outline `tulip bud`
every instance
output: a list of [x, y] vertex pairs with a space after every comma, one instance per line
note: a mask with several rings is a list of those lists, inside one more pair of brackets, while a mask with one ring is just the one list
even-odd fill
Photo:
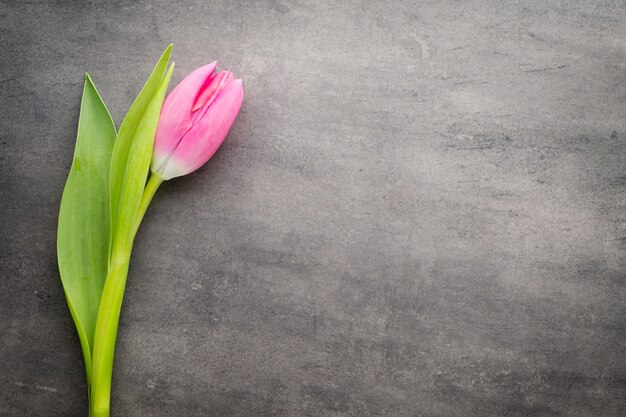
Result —
[[155, 138], [151, 168], [152, 172], [165, 180], [191, 173], [201, 167], [212, 157], [224, 140], [240, 109], [243, 99], [243, 87], [241, 79], [234, 79], [231, 71], [222, 71], [214, 73], [217, 61], [197, 69], [187, 76], [166, 98], [162, 107]]

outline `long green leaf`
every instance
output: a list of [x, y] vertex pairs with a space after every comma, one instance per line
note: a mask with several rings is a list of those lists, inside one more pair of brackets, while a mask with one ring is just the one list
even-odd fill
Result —
[[[146, 108], [138, 124], [126, 157], [123, 179], [120, 189], [120, 195], [116, 197], [118, 204], [117, 214], [113, 228], [112, 245], [112, 253], [107, 277], [103, 290], [97, 319], [93, 355], [93, 375], [90, 396], [91, 416], [109, 416], [109, 410], [113, 362], [116, 337], [134, 236], [136, 231], [136, 221], [149, 169], [154, 138], [165, 93], [172, 75], [174, 65], [172, 64], [160, 83], [159, 87]], [[118, 161], [112, 161], [113, 167]]]
[[[111, 231], [118, 223], [118, 217], [121, 206], [120, 199], [124, 192], [123, 189], [132, 162], [129, 157], [139, 126], [149, 106], [162, 83], [173, 45], [169, 45], [163, 53], [146, 83], [142, 89], [129, 110], [120, 127], [114, 146], [110, 169], [110, 187]], [[142, 180], [144, 186], [147, 174], [147, 170], [145, 175]]]
[[62, 197], [59, 216], [57, 244], [57, 254], [60, 273], [68, 305], [77, 329], [83, 353], [88, 382], [91, 378], [91, 359], [97, 315], [104, 281], [107, 274], [110, 223], [109, 208], [109, 170], [112, 151], [116, 135], [114, 123], [91, 79], [87, 73], [85, 81], [81, 105], [76, 145], [72, 164]]
[[161, 109], [167, 88], [174, 69], [173, 63], [165, 75], [159, 88], [146, 110], [138, 126], [132, 143], [128, 153], [124, 178], [118, 202], [119, 206], [117, 212], [116, 222], [113, 227], [113, 248], [114, 254], [117, 248], [123, 251], [130, 250], [136, 230], [136, 220], [148, 173], [152, 156], [153, 144]]

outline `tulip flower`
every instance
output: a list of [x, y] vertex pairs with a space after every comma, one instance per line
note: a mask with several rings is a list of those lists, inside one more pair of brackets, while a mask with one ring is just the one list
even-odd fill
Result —
[[[75, 154], [61, 202], [57, 243], [59, 269], [68, 305], [76, 326], [83, 353], [88, 387], [90, 417], [109, 417], [114, 355], [118, 326], [134, 240], [141, 221], [157, 189], [163, 181], [190, 173], [201, 167], [212, 157], [224, 140], [240, 109], [243, 98], [243, 84], [228, 71], [215, 72], [216, 62], [200, 67], [188, 76], [164, 99], [174, 68], [173, 63], [168, 67], [172, 44], [165, 50], [143, 88], [130, 108], [118, 131], [90, 76], [85, 77]], [[153, 173], [145, 183], [150, 169]]]
[[135, 227], [138, 227], [157, 189], [163, 181], [188, 174], [200, 168], [213, 156], [223, 142], [241, 107], [244, 93], [242, 79], [235, 79], [230, 71], [215, 72], [217, 60], [195, 70], [179, 83], [164, 101], [156, 131], [151, 164], [152, 173], [145, 187], [138, 213]]
[[214, 73], [217, 63], [216, 61], [192, 71], [169, 95], [163, 105], [156, 133], [151, 168], [152, 172], [165, 180], [191, 173], [201, 167], [212, 157], [224, 140], [241, 107], [244, 92], [241, 79], [235, 79], [230, 71], [222, 71]]

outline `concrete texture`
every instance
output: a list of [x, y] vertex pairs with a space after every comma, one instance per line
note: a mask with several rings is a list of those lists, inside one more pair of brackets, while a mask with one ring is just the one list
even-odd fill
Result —
[[377, 1], [202, 1], [74, 2], [2, 1], [0, 8], [1, 233], [0, 252], [0, 416], [86, 416], [86, 390], [78, 341], [64, 298], [56, 266], [55, 239], [58, 208], [74, 145], [83, 72], [90, 71], [118, 124], [166, 43], [175, 42], [176, 82], [194, 68], [215, 58], [244, 79], [247, 94], [242, 112], [224, 146], [208, 165], [194, 174], [163, 185], [150, 209], [136, 243], [120, 329], [114, 379], [113, 416], [623, 416], [626, 405], [626, 9], [623, 2]]

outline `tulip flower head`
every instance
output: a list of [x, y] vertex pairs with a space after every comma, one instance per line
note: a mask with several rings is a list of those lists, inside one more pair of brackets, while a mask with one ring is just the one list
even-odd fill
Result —
[[217, 61], [197, 69], [187, 76], [169, 95], [164, 101], [156, 133], [151, 168], [152, 172], [165, 180], [188, 174], [198, 169], [210, 159], [223, 142], [241, 107], [244, 95], [242, 81], [234, 78], [230, 71], [215, 72]]

